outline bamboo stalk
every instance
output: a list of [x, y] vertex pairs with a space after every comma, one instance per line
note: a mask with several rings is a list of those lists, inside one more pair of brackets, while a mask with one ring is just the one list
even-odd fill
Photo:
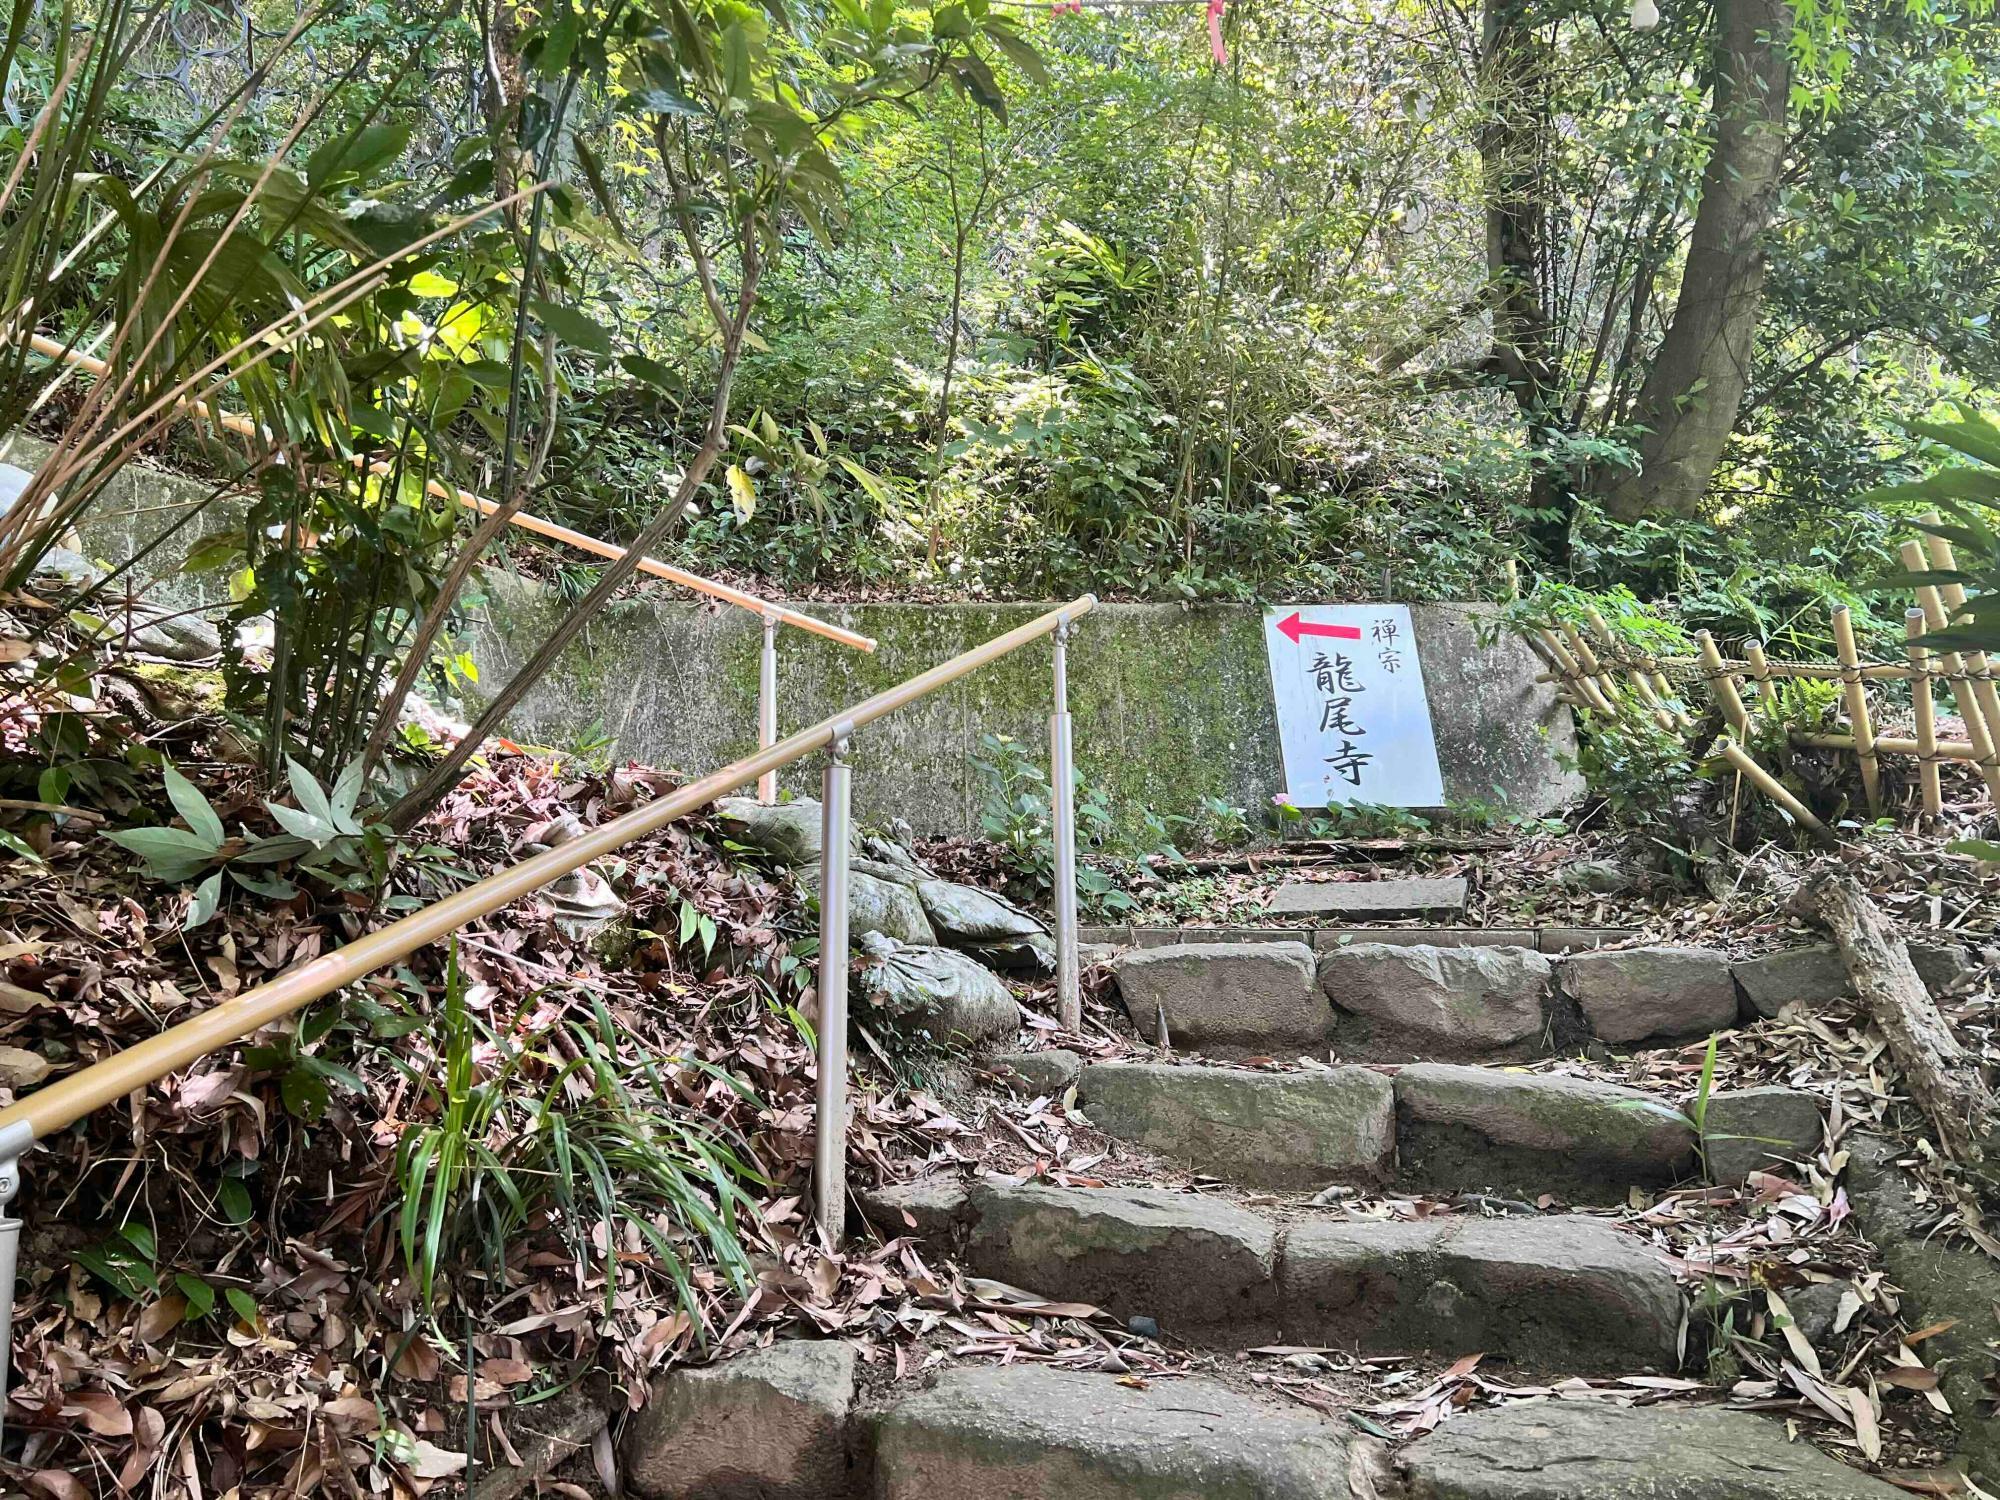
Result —
[[[1913, 681], [1912, 691], [1921, 787], [1925, 813], [1933, 818], [1941, 816], [1943, 810], [1933, 696], [1928, 675], [1919, 675]], [[1927, 666], [1925, 649], [1915, 643], [1925, 632], [1925, 615], [1920, 607], [1905, 611], [1906, 637], [1912, 669], [1924, 674]]]
[[[1970, 679], [1971, 696], [1977, 704], [1990, 740], [2000, 733], [2000, 690], [1995, 687], [1987, 655], [1983, 651], [1968, 650], [1961, 653], [1961, 660]], [[1956, 570], [1956, 561], [1952, 546], [1945, 537], [1931, 535], [1926, 538], [1925, 545], [1933, 568], [1943, 571]], [[1954, 582], [1938, 586], [1938, 594], [1949, 618], [1955, 619], [1964, 609], [1967, 599], [1963, 585]], [[1995, 801], [2000, 801], [2000, 790], [1994, 790]], [[1933, 515], [1925, 519], [1934, 524], [1938, 518]], [[2000, 750], [2000, 741], [1996, 741], [1996, 750]]]
[[[1957, 651], [1937, 651], [1934, 656], [1943, 676], [1952, 684], [1953, 701], [1966, 730], [1967, 741], [1978, 751], [1976, 761], [1991, 798], [2000, 804], [2000, 760], [1992, 735], [1992, 729], [1963, 673], [1963, 663]], [[1916, 589], [1916, 598], [1929, 632], [1938, 632], [1948, 628], [1950, 617], [1938, 587], [1927, 584]], [[1925, 572], [1930, 560], [1922, 544], [1914, 540], [1902, 543], [1899, 554], [1907, 572]]]
[[1790, 815], [1796, 822], [1822, 837], [1832, 839], [1832, 833], [1819, 818], [1745, 750], [1731, 739], [1724, 737], [1717, 743], [1717, 752], [1755, 786]]
[[1709, 689], [1725, 719], [1739, 739], [1747, 739], [1750, 734], [1750, 719], [1733, 677], [1728, 671], [1710, 632], [1705, 630], [1698, 632], [1696, 639], [1706, 673]]
[[1596, 683], [1600, 692], [1608, 702], [1614, 703], [1623, 694], [1614, 677], [1601, 663], [1589, 641], [1574, 624], [1564, 621], [1562, 629], [1575, 658]]
[[1615, 713], [1615, 709], [1597, 687], [1595, 679], [1586, 675], [1568, 649], [1552, 631], [1541, 629], [1537, 632], [1557, 664], [1557, 669], [1573, 693], [1579, 695], [1591, 710], [1606, 713]]
[[1873, 728], [1864, 684], [1859, 674], [1860, 663], [1848, 607], [1836, 604], [1831, 613], [1836, 649], [1846, 670], [1842, 678], [1856, 757], [1860, 767], [1866, 801], [1871, 816], [1879, 816], [1881, 809], [1881, 783], [1879, 763], [1875, 754]]
[[[1793, 744], [1808, 748], [1853, 752], [1856, 747], [1853, 735], [1827, 732], [1793, 731], [1789, 737]], [[1919, 756], [1924, 753], [1919, 739], [1906, 736], [1877, 736], [1872, 743], [1877, 754], [1903, 754]], [[1933, 738], [1933, 754], [1942, 759], [1977, 761], [1978, 751], [1965, 740]]]

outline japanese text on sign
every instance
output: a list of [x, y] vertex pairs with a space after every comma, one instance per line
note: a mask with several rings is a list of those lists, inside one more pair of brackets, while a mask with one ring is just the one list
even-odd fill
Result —
[[1417, 807], [1442, 805], [1444, 797], [1435, 741], [1408, 609], [1399, 605], [1277, 606], [1266, 611], [1265, 630], [1289, 801], [1301, 807], [1317, 807], [1354, 802]]

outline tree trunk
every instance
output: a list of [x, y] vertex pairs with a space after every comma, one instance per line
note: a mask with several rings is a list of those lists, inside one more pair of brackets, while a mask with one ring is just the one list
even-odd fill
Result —
[[1935, 1126], [1941, 1142], [1965, 1163], [1979, 1163], [1994, 1149], [1997, 1106], [1979, 1074], [1975, 1059], [1963, 1050], [1916, 972], [1906, 945], [1852, 876], [1833, 863], [1810, 874], [1792, 899], [1794, 908], [1824, 926], [1835, 939], [1857, 995], [1877, 1028], [1883, 1033], [1910, 1096]]
[[1788, 0], [1718, 0], [1711, 124], [1715, 143], [1706, 168], [1676, 308], [1635, 406], [1634, 419], [1646, 429], [1639, 443], [1640, 473], [1620, 476], [1604, 497], [1607, 511], [1625, 521], [1651, 514], [1691, 515], [1699, 505], [1735, 424], [1751, 370], [1766, 269], [1762, 237], [1773, 212], [1787, 141], [1792, 13]]

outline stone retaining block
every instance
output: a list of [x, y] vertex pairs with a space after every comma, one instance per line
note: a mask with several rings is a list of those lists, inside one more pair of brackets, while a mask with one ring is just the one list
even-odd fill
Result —
[[1711, 1406], [1622, 1407], [1594, 1402], [1555, 1401], [1512, 1405], [1462, 1414], [1418, 1440], [1397, 1456], [1410, 1500], [1577, 1500], [1581, 1497], [1670, 1497], [1674, 1500], [1894, 1500], [1904, 1492], [1838, 1461], [1804, 1441], [1792, 1441], [1778, 1421]]
[[1186, 944], [1122, 953], [1112, 964], [1126, 1008], [1141, 1036], [1157, 1044], [1157, 1016], [1164, 1010], [1170, 1040], [1175, 1046], [1253, 1049], [1311, 1049], [1324, 1045], [1331, 1019], [1330, 1009], [1318, 985], [1312, 951], [1301, 941]]
[[1198, 1496], [1226, 1500], [1348, 1500], [1360, 1492], [1351, 1483], [1356, 1450], [1371, 1443], [1299, 1407], [1273, 1408], [1204, 1378], [1123, 1384], [1109, 1375], [1021, 1366], [948, 1370], [926, 1391], [902, 1399], [885, 1414], [878, 1427], [876, 1493], [878, 1500], [1020, 1500], [1030, 1497], [1069, 1497], [1073, 1500], [1158, 1500]]
[[1481, 1351], [1576, 1372], [1674, 1365], [1682, 1304], [1673, 1276], [1645, 1242], [1603, 1221], [1576, 1215], [1486, 1220], [1454, 1217], [1419, 1221], [1359, 1221], [1300, 1224], [1287, 1235], [1282, 1253], [1278, 1300], [1286, 1339], [1297, 1342], [1356, 1344], [1369, 1350], [1427, 1349], [1443, 1357]]
[[817, 1500], [848, 1493], [850, 1481], [846, 1426], [855, 1391], [855, 1352], [851, 1343], [828, 1341], [783, 1340], [769, 1347], [705, 1368], [676, 1370], [654, 1381], [650, 1403], [634, 1418], [625, 1440], [626, 1479], [636, 1493], [650, 1500], [719, 1495], [756, 1495], [765, 1500]]
[[1204, 1171], [1250, 1185], [1281, 1187], [1321, 1186], [1332, 1180], [1373, 1181], [1385, 1176], [1394, 1148], [1393, 1088], [1387, 1076], [1367, 1068], [1347, 1067], [1293, 1074], [1260, 1073], [1228, 1068], [1103, 1062], [1086, 1067], [1079, 1092], [1089, 1119], [1108, 1133]]
[[1550, 1191], [1573, 1199], [1621, 1202], [1630, 1185], [1664, 1186], [1692, 1173], [1696, 1165], [1693, 1130], [1676, 1112], [1646, 1093], [1593, 1080], [1444, 1064], [1410, 1064], [1395, 1073], [1400, 1176], [1411, 1183], [1446, 1190], [1485, 1188], [1528, 1198]]
[[1323, 989], [1338, 1011], [1365, 1018], [1379, 1027], [1408, 1036], [1416, 1046], [1462, 1053], [1506, 1048], [1539, 1039], [1546, 1028], [1545, 1008], [1553, 970], [1548, 958], [1525, 947], [1398, 945], [1363, 943], [1333, 950], [1321, 955], [1318, 972]]
[[1559, 970], [1561, 986], [1581, 1007], [1594, 1035], [1612, 1044], [1699, 1035], [1734, 1025], [1737, 1017], [1736, 987], [1727, 957], [1718, 951], [1699, 948], [1660, 946], [1576, 953], [1564, 958]]
[[1259, 1319], [1267, 1302], [1275, 1261], [1275, 1225], [1232, 1203], [1158, 1189], [1068, 1189], [1044, 1185], [983, 1182], [969, 1189], [973, 1221], [965, 1258], [978, 1273], [1057, 1299], [1093, 1302], [1121, 1316], [1146, 1315], [1169, 1327], [1209, 1327]]

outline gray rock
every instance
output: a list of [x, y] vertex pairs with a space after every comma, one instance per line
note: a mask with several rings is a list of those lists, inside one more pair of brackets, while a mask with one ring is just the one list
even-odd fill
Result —
[[1268, 1297], [1277, 1237], [1271, 1223], [1231, 1203], [1157, 1189], [1080, 1189], [989, 1181], [973, 1185], [969, 1194], [974, 1220], [965, 1260], [979, 1273], [1058, 1299], [1092, 1302], [1122, 1317], [1150, 1315], [1169, 1329], [1233, 1324], [1259, 1309]]
[[999, 894], [976, 887], [942, 880], [924, 880], [916, 888], [924, 910], [942, 943], [962, 947], [1013, 941], [1044, 934], [1046, 929], [1040, 921]]
[[[913, 888], [882, 879], [857, 868], [849, 869], [849, 909], [850, 939], [857, 942], [868, 934], [880, 934], [907, 945], [926, 948], [937, 944], [937, 937]], [[818, 892], [820, 867], [815, 863], [806, 866], [802, 872], [807, 889]]]
[[[1014, 941], [970, 946], [963, 950], [988, 967], [1008, 974], [1052, 974], [1056, 971], [1058, 959], [1055, 941], [1046, 934], [1038, 933]], [[1079, 945], [1079, 963], [1091, 962], [1083, 953], [1083, 945]]]
[[1618, 894], [1631, 888], [1636, 882], [1632, 872], [1620, 864], [1607, 860], [1585, 860], [1566, 865], [1558, 874], [1558, 883], [1568, 890], [1599, 894]]
[[1398, 1462], [1408, 1481], [1408, 1500], [1674, 1500], [1892, 1500], [1902, 1492], [1835, 1460], [1803, 1440], [1789, 1442], [1783, 1425], [1761, 1417], [1717, 1408], [1662, 1405], [1631, 1407], [1559, 1400], [1491, 1408], [1455, 1417], [1403, 1450]]
[[1717, 1092], [1709, 1098], [1706, 1114], [1705, 1164], [1710, 1177], [1718, 1183], [1741, 1183], [1753, 1170], [1793, 1171], [1789, 1163], [1815, 1154], [1823, 1136], [1822, 1107], [1818, 1098], [1810, 1093], [1781, 1087], [1758, 1087], [1749, 1089]]
[[1331, 1021], [1330, 1007], [1317, 983], [1312, 952], [1303, 942], [1289, 941], [1176, 945], [1124, 952], [1111, 963], [1128, 1013], [1142, 1037], [1157, 1043], [1157, 1015], [1163, 1007], [1172, 1044], [1184, 1047], [1224, 1046], [1247, 1049], [1314, 1048], [1324, 1043]]
[[1269, 914], [1328, 916], [1339, 918], [1455, 914], [1464, 908], [1469, 886], [1463, 877], [1320, 882], [1297, 882], [1281, 886], [1265, 908]]
[[1790, 948], [1733, 964], [1731, 969], [1751, 1012], [1759, 1016], [1773, 1019], [1786, 1004], [1803, 1003], [1810, 1005], [1839, 999], [1851, 994], [1849, 975], [1835, 947], [1829, 943]]
[[892, 1405], [878, 1426], [876, 1500], [1197, 1500], [1346, 1500], [1365, 1491], [1353, 1485], [1353, 1473], [1386, 1468], [1368, 1441], [1297, 1407], [1267, 1405], [1207, 1379], [1158, 1380], [1141, 1387], [1119, 1383], [1110, 1375], [1020, 1365], [948, 1370], [927, 1390]]
[[766, 805], [750, 797], [720, 798], [714, 805], [730, 838], [784, 863], [799, 865], [818, 860], [822, 849], [822, 810], [818, 800], [809, 799]]
[[1719, 952], [1696, 948], [1664, 946], [1573, 954], [1558, 969], [1563, 989], [1578, 1002], [1596, 1035], [1605, 1042], [1625, 1043], [1657, 1036], [1669, 1037], [1702, 1034], [1733, 1025], [1737, 1015], [1736, 990], [1727, 959]]
[[1801, 1333], [1815, 1346], [1823, 1346], [1832, 1335], [1842, 1298], [1851, 1288], [1846, 1281], [1815, 1282], [1783, 1293], [1785, 1303]]
[[966, 1184], [955, 1176], [934, 1175], [860, 1191], [859, 1196], [866, 1219], [892, 1237], [910, 1234], [927, 1240], [941, 1239], [970, 1217], [970, 1200]]
[[[572, 1458], [587, 1450], [608, 1421], [607, 1402], [583, 1389], [574, 1387], [548, 1400], [515, 1409], [505, 1415], [508, 1439], [520, 1463], [484, 1467], [472, 1490], [470, 1500], [513, 1500]], [[620, 1411], [626, 1406], [622, 1396], [615, 1401]]]
[[865, 834], [862, 840], [862, 847], [871, 859], [897, 871], [904, 882], [912, 884], [936, 878], [935, 873], [914, 856], [905, 844], [896, 838]]
[[80, 553], [67, 547], [56, 546], [48, 549], [38, 561], [36, 571], [38, 575], [55, 577], [71, 588], [80, 588], [93, 582], [102, 576], [104, 571]]
[[153, 607], [142, 601], [133, 609], [129, 625], [122, 611], [110, 617], [109, 635], [114, 639], [128, 640], [134, 649], [144, 654], [174, 661], [189, 662], [209, 660], [219, 655], [222, 649], [221, 635], [217, 626], [200, 615]]
[[[1905, 1152], [1901, 1141], [1858, 1130], [1841, 1138], [1849, 1157], [1845, 1180], [1859, 1227], [1880, 1253], [1880, 1263], [1898, 1287], [1902, 1315], [1921, 1324], [1949, 1323], [1922, 1346], [1926, 1362], [1942, 1372], [1942, 1389], [1956, 1412], [1983, 1413], [1992, 1396], [1987, 1381], [1994, 1362], [1989, 1340], [1994, 1307], [2000, 1306], [2000, 1266], [1975, 1247], [1933, 1232], [1940, 1216], [1936, 1199], [1897, 1163]], [[2000, 1421], [1980, 1417], [1959, 1422], [1958, 1446], [1975, 1474], [2000, 1475]]]
[[1003, 1054], [992, 1060], [996, 1070], [1005, 1070], [1016, 1076], [1030, 1092], [1045, 1095], [1059, 1095], [1078, 1083], [1084, 1070], [1082, 1060], [1077, 1053], [1064, 1049], [1054, 1048], [1036, 1051], [1022, 1051]]
[[845, 1429], [854, 1394], [854, 1349], [846, 1342], [783, 1340], [767, 1348], [706, 1368], [673, 1371], [654, 1382], [651, 1401], [629, 1426], [625, 1444], [626, 1479], [634, 1491], [650, 1500], [677, 1500], [681, 1497], [742, 1497], [747, 1500], [818, 1500], [850, 1491], [850, 1466]]
[[1426, 1044], [1456, 1048], [1500, 1047], [1529, 1040], [1541, 1034], [1552, 966], [1545, 956], [1522, 947], [1388, 945], [1360, 942], [1322, 955], [1318, 972], [1325, 992], [1336, 1007], [1411, 1034]]
[[875, 1017], [891, 1020], [902, 1032], [926, 1031], [936, 1043], [960, 1042], [974, 1047], [1015, 1036], [1019, 1028], [1020, 1008], [1012, 994], [995, 975], [968, 956], [942, 947], [902, 945], [881, 934], [870, 934], [861, 945], [868, 956], [858, 972], [858, 994]]
[[1411, 1064], [1397, 1070], [1394, 1085], [1399, 1118], [1399, 1152], [1403, 1176], [1411, 1182], [1444, 1189], [1492, 1188], [1530, 1198], [1548, 1191], [1621, 1202], [1630, 1184], [1661, 1185], [1691, 1174], [1696, 1162], [1693, 1131], [1677, 1112], [1645, 1093], [1593, 1080], [1441, 1064]]
[[1647, 1243], [1601, 1220], [1579, 1215], [1504, 1219], [1442, 1218], [1420, 1221], [1307, 1222], [1294, 1227], [1285, 1239], [1278, 1294], [1286, 1339], [1297, 1342], [1354, 1343], [1373, 1349], [1426, 1348], [1443, 1357], [1480, 1350], [1572, 1371], [1623, 1370], [1637, 1364], [1673, 1368], [1682, 1303], [1674, 1278]]
[[1385, 1173], [1394, 1145], [1393, 1087], [1386, 1076], [1360, 1066], [1281, 1075], [1226, 1068], [1102, 1062], [1085, 1068], [1080, 1096], [1090, 1120], [1106, 1132], [1201, 1170], [1258, 1186], [1317, 1186], [1336, 1176], [1378, 1181]]
[[1977, 975], [1990, 961], [1989, 956], [1965, 945], [1917, 940], [1908, 943], [1910, 957], [1920, 979], [1934, 996], [1954, 991]]

